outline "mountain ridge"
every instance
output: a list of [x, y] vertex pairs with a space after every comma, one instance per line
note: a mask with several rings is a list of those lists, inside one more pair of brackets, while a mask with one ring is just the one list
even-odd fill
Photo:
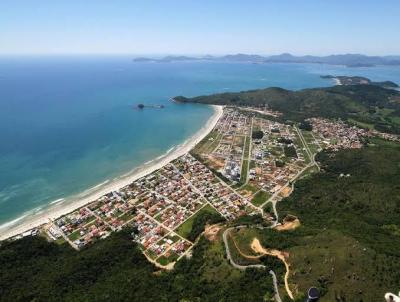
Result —
[[336, 65], [344, 65], [348, 67], [370, 67], [378, 65], [400, 65], [400, 56], [371, 56], [360, 54], [337, 54], [325, 56], [311, 56], [313, 55], [296, 56], [289, 53], [283, 53], [278, 55], [264, 56], [256, 54], [248, 54], [238, 53], [236, 54], [231, 54], [220, 56], [215, 56], [209, 55], [194, 57], [196, 56], [181, 56], [171, 55], [161, 58], [154, 58], [140, 57], [132, 59], [135, 62], [154, 62], [161, 63], [191, 61], [211, 61], [234, 62], [263, 63], [310, 63]]

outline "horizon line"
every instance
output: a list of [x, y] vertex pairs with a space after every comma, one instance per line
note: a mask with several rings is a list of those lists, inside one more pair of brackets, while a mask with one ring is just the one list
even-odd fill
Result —
[[58, 56], [130, 56], [135, 57], [152, 56], [156, 57], [175, 56], [190, 56], [199, 58], [208, 57], [206, 56], [221, 57], [231, 55], [247, 55], [249, 56], [254, 55], [266, 57], [284, 55], [284, 54], [301, 57], [304, 56], [309, 56], [322, 57], [340, 55], [358, 55], [374, 57], [381, 57], [400, 56], [400, 54], [371, 54], [356, 52], [341, 52], [325, 54], [312, 54], [308, 53], [304, 54], [298, 54], [289, 52], [269, 53], [270, 54], [263, 53], [249, 52], [215, 53], [201, 53], [203, 54], [195, 53], [140, 53], [76, 53], [70, 52], [72, 53], [0, 53], [0, 57], [25, 57], [32, 56], [30, 57], [51, 56], [55, 57]]

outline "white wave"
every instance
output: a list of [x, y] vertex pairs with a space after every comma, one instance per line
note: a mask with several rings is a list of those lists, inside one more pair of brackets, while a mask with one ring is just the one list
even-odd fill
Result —
[[110, 182], [110, 179], [108, 179], [103, 182], [96, 185], [86, 190], [80, 194], [79, 193], [78, 197], [83, 196], [85, 196], [92, 193], [94, 191], [95, 191], [105, 185]]
[[55, 200], [49, 203], [50, 204], [55, 204], [65, 200], [65, 198], [61, 198], [56, 200]]

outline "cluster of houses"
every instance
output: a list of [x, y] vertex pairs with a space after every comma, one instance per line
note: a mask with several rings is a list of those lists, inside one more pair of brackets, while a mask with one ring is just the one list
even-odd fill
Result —
[[104, 220], [97, 216], [87, 207], [83, 207], [56, 220], [52, 226], [48, 230], [49, 237], [56, 237], [57, 240], [62, 236], [76, 248], [80, 248], [100, 238], [105, 238], [110, 234], [111, 228]]
[[[227, 219], [233, 219], [245, 214], [257, 211], [248, 199], [239, 194], [215, 175], [209, 168], [188, 153], [160, 169], [116, 191], [111, 192], [83, 207], [57, 219], [46, 229], [50, 238], [56, 240], [62, 237], [74, 247], [79, 249], [99, 239], [104, 238], [126, 226], [132, 226], [134, 238], [142, 247], [148, 257], [156, 261], [161, 258], [176, 259], [185, 254], [192, 246], [191, 242], [177, 234], [176, 229], [207, 204], [211, 206]], [[239, 180], [240, 172], [247, 138], [251, 143], [249, 183], [272, 194], [280, 190], [293, 177], [306, 166], [305, 153], [299, 137], [293, 127], [265, 119], [249, 117], [233, 109], [227, 108], [214, 130], [220, 131], [221, 138], [212, 155], [221, 157], [226, 165], [221, 171], [231, 179]], [[310, 119], [314, 132], [331, 146], [356, 147], [360, 144], [359, 137], [366, 134], [365, 130], [347, 126], [341, 122], [333, 122], [322, 119]], [[251, 139], [252, 128], [262, 131], [264, 137]], [[291, 157], [285, 152], [286, 148], [292, 148]]]
[[254, 211], [247, 199], [244, 198], [214, 175], [205, 165], [201, 163], [189, 154], [187, 154], [177, 159], [174, 164], [191, 183], [197, 188], [204, 198], [206, 200], [223, 216], [228, 219], [234, 219], [241, 215]]
[[[205, 165], [190, 154], [186, 154], [160, 169], [135, 181], [119, 190], [108, 193], [89, 204], [57, 219], [44, 227], [49, 238], [53, 240], [64, 239], [75, 248], [79, 249], [99, 239], [105, 238], [113, 232], [128, 226], [132, 228], [134, 240], [141, 245], [145, 254], [149, 259], [163, 264], [175, 261], [186, 254], [194, 244], [177, 233], [177, 229], [206, 205], [210, 206], [227, 219], [234, 219], [242, 215], [260, 211], [250, 201], [224, 182]], [[246, 115], [233, 108], [225, 108], [222, 116], [215, 127], [218, 141], [210, 141], [216, 145], [209, 154], [205, 154], [207, 164], [216, 162], [221, 163], [219, 171], [227, 178], [239, 182], [243, 159], [249, 160], [248, 176], [249, 184], [260, 190], [273, 194], [286, 187], [290, 180], [304, 169], [311, 160], [311, 151], [303, 147], [304, 140], [296, 128], [266, 119]], [[322, 146], [336, 150], [343, 148], [362, 148], [362, 137], [376, 136], [400, 142], [399, 136], [350, 126], [341, 121], [333, 121], [321, 118], [312, 118], [308, 120], [312, 126], [311, 144]], [[266, 108], [245, 108], [245, 110], [268, 113], [276, 117], [279, 113], [270, 111]], [[14, 237], [16, 238], [38, 234], [37, 228]], [[252, 138], [254, 130], [263, 135]], [[244, 154], [249, 154], [249, 158], [244, 158]]]
[[371, 133], [367, 130], [359, 128], [355, 126], [350, 126], [344, 122], [340, 120], [335, 121], [322, 118], [310, 118], [308, 120], [312, 126], [312, 130], [316, 137], [321, 139], [320, 144], [324, 145], [326, 148], [334, 150], [345, 149], [357, 149], [363, 147], [362, 137], [371, 136]]
[[55, 240], [62, 237], [71, 244], [74, 248], [79, 249], [99, 239], [109, 236], [111, 232], [119, 230], [127, 226], [132, 227], [134, 240], [142, 246], [146, 256], [155, 261], [165, 258], [169, 261], [180, 259], [192, 246], [191, 242], [177, 234], [176, 229], [208, 203], [227, 219], [233, 219], [255, 209], [249, 208], [249, 202], [243, 198], [214, 175], [208, 168], [191, 156], [187, 154], [158, 170], [129, 184], [119, 190], [111, 192], [91, 203], [54, 221], [47, 230], [49, 237]]
[[332, 120], [321, 118], [310, 118], [308, 120], [312, 126], [313, 130], [312, 130], [321, 145], [328, 149], [331, 149], [336, 151], [340, 149], [357, 149], [363, 147], [362, 138], [365, 137], [379, 137], [386, 140], [400, 142], [400, 136], [396, 134], [385, 133], [372, 129], [362, 129], [355, 126], [351, 126], [340, 120]]
[[[252, 163], [249, 172], [249, 181], [253, 186], [266, 191], [272, 194], [278, 191], [294, 176], [306, 166], [306, 162], [305, 158], [306, 154], [294, 128], [283, 124], [265, 119], [253, 118], [253, 128], [263, 132], [262, 138], [252, 140], [251, 157]], [[287, 147], [292, 149], [291, 155], [284, 154]]]

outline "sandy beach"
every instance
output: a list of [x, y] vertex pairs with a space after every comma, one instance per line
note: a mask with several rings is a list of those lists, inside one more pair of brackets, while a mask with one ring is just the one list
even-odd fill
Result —
[[144, 164], [121, 177], [110, 182], [98, 185], [70, 199], [69, 198], [63, 202], [55, 202], [51, 205], [41, 212], [29, 214], [13, 221], [0, 226], [0, 240], [3, 240], [44, 224], [70, 212], [87, 204], [112, 191], [117, 190], [142, 177], [149, 174], [188, 152], [212, 130], [221, 116], [223, 111], [223, 106], [213, 106], [214, 113], [203, 127], [190, 138], [182, 144], [177, 146], [162, 156]]
[[337, 78], [334, 79], [335, 85], [342, 85], [341, 81]]

